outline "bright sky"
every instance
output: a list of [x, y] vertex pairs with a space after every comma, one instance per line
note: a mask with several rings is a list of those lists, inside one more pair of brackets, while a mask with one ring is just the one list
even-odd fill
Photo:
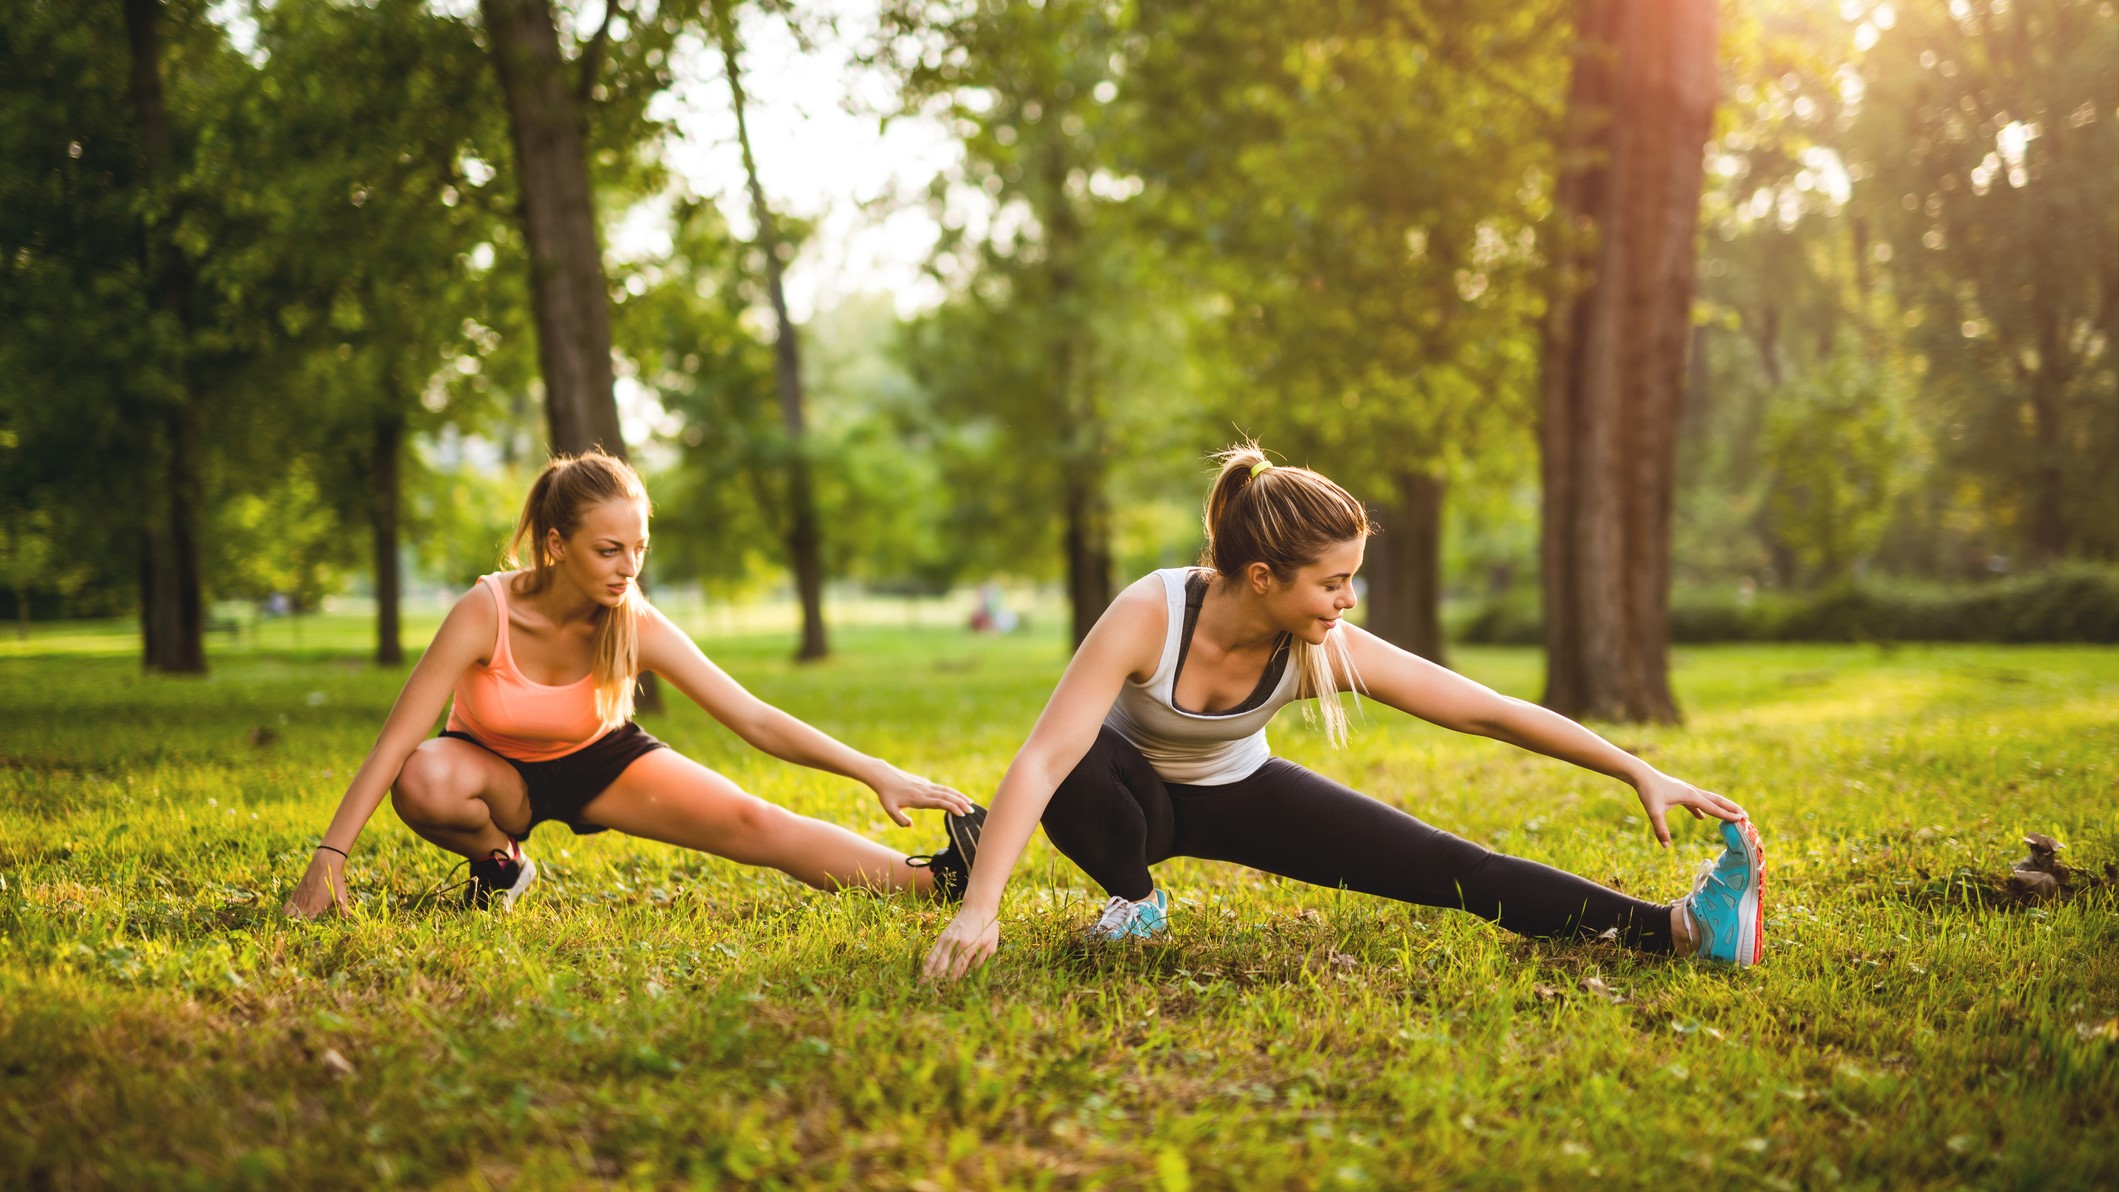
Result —
[[[922, 198], [935, 174], [955, 163], [961, 149], [939, 123], [925, 118], [896, 119], [885, 132], [878, 113], [892, 109], [896, 86], [885, 72], [855, 66], [853, 55], [877, 27], [877, 0], [810, 0], [798, 7], [819, 45], [805, 53], [781, 21], [749, 12], [741, 27], [750, 132], [763, 186], [775, 211], [813, 222], [814, 232], [785, 278], [792, 315], [799, 323], [840, 296], [869, 292], [892, 293], [901, 316], [934, 306], [944, 295], [921, 270], [939, 230]], [[667, 147], [667, 162], [690, 191], [714, 198], [739, 236], [753, 230], [731, 102], [718, 48], [687, 38], [672, 64], [678, 81], [650, 109], [654, 118], [674, 121], [677, 134]], [[621, 258], [651, 251], [667, 237], [662, 215], [652, 206], [629, 213], [608, 213], [609, 249]], [[207, 17], [226, 28], [238, 52], [253, 53], [257, 29], [246, 0], [211, 0]], [[586, 39], [604, 18], [601, 0], [580, 0], [576, 7], [577, 37]], [[475, 20], [478, 0], [430, 0], [436, 10]]]
[[[877, 113], [892, 108], [896, 85], [886, 73], [856, 66], [852, 56], [876, 25], [874, 0], [824, 0], [802, 6], [805, 19], [836, 15], [839, 31], [818, 30], [819, 45], [805, 53], [780, 21], [752, 13], [742, 26], [748, 123], [762, 183], [774, 211], [815, 222], [815, 232], [786, 275], [791, 312], [798, 323], [844, 294], [879, 291], [894, 294], [901, 315], [939, 303], [943, 293], [920, 270], [940, 231], [922, 198], [935, 174], [955, 164], [961, 149], [941, 124], [925, 118], [894, 119], [885, 130]], [[730, 97], [717, 48], [691, 40], [673, 62], [678, 81], [653, 105], [652, 115], [674, 121], [678, 134], [667, 147], [666, 161], [693, 192], [715, 198], [738, 235], [750, 236], [753, 228]], [[637, 212], [613, 229], [611, 249], [622, 256], [651, 247], [661, 232], [653, 212]]]

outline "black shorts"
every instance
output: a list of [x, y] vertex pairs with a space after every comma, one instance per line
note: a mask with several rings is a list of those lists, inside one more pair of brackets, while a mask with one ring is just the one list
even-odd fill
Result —
[[[630, 721], [579, 750], [549, 761], [519, 761], [496, 753], [524, 778], [532, 816], [525, 837], [542, 821], [564, 822], [577, 836], [607, 830], [581, 818], [582, 808], [606, 790], [638, 757], [667, 746]], [[468, 733], [445, 729], [439, 736], [463, 740], [493, 751]]]

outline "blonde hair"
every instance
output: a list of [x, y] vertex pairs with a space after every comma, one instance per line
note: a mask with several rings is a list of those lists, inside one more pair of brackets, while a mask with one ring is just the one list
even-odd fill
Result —
[[[631, 499], [651, 511], [651, 504], [640, 478], [627, 463], [598, 449], [575, 456], [554, 456], [533, 482], [517, 525], [506, 546], [505, 564], [524, 570], [517, 580], [523, 595], [536, 595], [550, 586], [556, 561], [548, 550], [551, 530], [564, 539], [573, 535], [587, 509], [612, 499]], [[598, 609], [594, 645], [595, 702], [598, 714], [606, 726], [620, 725], [632, 717], [638, 674], [638, 625], [643, 599], [636, 584], [615, 609]]]
[[[1329, 548], [1374, 534], [1375, 528], [1362, 504], [1329, 478], [1307, 468], [1273, 465], [1256, 442], [1247, 440], [1213, 456], [1221, 467], [1208, 496], [1204, 516], [1206, 540], [1200, 565], [1226, 580], [1240, 580], [1251, 563], [1264, 563], [1276, 578], [1286, 583], [1300, 567], [1316, 561]], [[1340, 700], [1332, 663], [1336, 659], [1347, 676], [1357, 701], [1362, 686], [1345, 644], [1345, 634], [1335, 627], [1318, 647], [1296, 638], [1291, 663], [1298, 672], [1298, 699], [1315, 698], [1326, 736], [1335, 745], [1345, 745], [1349, 720]]]

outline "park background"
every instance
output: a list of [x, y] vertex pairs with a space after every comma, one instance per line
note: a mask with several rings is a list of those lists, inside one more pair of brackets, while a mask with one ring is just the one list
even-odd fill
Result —
[[[1869, 1186], [2110, 1182], [2119, 1109], [2119, 818], [2119, 16], [2110, 0], [1345, 2], [530, 0], [8, 0], [0, 36], [0, 605], [0, 1101], [0, 1184], [417, 1184], [1538, 1184], [1587, 1179]], [[1099, 956], [1073, 939], [1095, 893], [1042, 845], [1025, 860], [994, 969], [954, 992], [910, 980], [939, 911], [807, 892], [722, 862], [608, 837], [536, 841], [549, 885], [505, 922], [454, 914], [425, 897], [444, 861], [383, 814], [355, 850], [353, 920], [294, 928], [273, 913], [446, 602], [491, 568], [530, 478], [551, 451], [625, 451], [656, 497], [650, 593], [746, 684], [859, 746], [977, 793], [990, 792], [1084, 628], [1131, 577], [1196, 558], [1208, 453], [1244, 435], [1346, 483], [1376, 515], [1359, 619], [1394, 642], [1572, 715], [1759, 812], [1775, 862], [1768, 966], [1713, 975], [1182, 863], [1172, 873], [1186, 916], [1170, 947]], [[1665, 897], [1686, 885], [1610, 784], [1373, 709], [1343, 755], [1286, 716], [1278, 748], [1466, 836]], [[842, 783], [767, 763], [651, 690], [648, 726], [766, 797], [923, 850]], [[996, 591], [1017, 631], [969, 630]]]

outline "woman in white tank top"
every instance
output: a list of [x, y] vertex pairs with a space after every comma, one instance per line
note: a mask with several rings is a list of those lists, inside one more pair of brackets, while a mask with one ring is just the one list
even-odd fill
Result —
[[[1371, 526], [1359, 501], [1308, 468], [1274, 467], [1253, 444], [1226, 451], [1206, 508], [1207, 567], [1159, 571], [1126, 588], [1086, 637], [1000, 787], [976, 847], [966, 901], [926, 957], [928, 978], [960, 977], [993, 954], [1002, 888], [1040, 819], [1053, 843], [1112, 895], [1091, 934], [1103, 941], [1162, 934], [1168, 923], [1168, 895], [1154, 887], [1150, 867], [1174, 855], [1226, 860], [1311, 883], [1469, 911], [1527, 936], [1575, 939], [1609, 933], [1639, 949], [1749, 965], [1761, 957], [1762, 854], [1757, 833], [1736, 803], [1664, 774], [1555, 712], [1497, 693], [1343, 622]], [[1341, 690], [1353, 690], [1446, 728], [1488, 736], [1611, 776], [1635, 787], [1658, 840], [1668, 846], [1667, 814], [1674, 807], [1721, 820], [1725, 850], [1676, 904], [1651, 904], [1538, 863], [1492, 853], [1269, 753], [1265, 726], [1286, 703], [1306, 699], [1336, 744], [1347, 732]]]

